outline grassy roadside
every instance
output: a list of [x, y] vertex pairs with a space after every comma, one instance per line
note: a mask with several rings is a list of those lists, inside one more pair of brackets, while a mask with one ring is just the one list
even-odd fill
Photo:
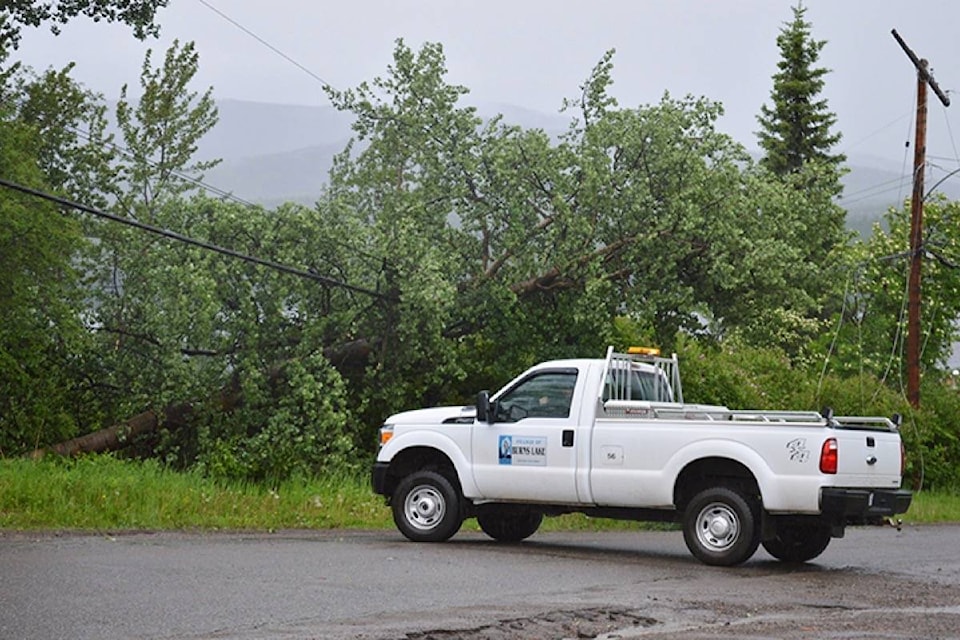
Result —
[[[154, 463], [134, 463], [103, 456], [68, 460], [0, 460], [0, 530], [87, 530], [100, 531], [184, 529], [227, 530], [271, 530], [305, 528], [393, 528], [391, 516], [381, 497], [372, 494], [367, 476], [343, 476], [287, 482], [275, 487], [216, 481], [195, 474], [171, 472]], [[960, 494], [922, 492], [916, 496], [910, 510], [903, 519], [905, 523], [960, 522]], [[638, 523], [588, 519], [577, 515], [546, 519], [544, 530], [594, 530], [638, 528]], [[474, 521], [467, 521], [465, 528], [476, 529]]]

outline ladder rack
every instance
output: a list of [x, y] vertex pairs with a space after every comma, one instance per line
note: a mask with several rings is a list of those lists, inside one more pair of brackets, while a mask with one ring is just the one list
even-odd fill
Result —
[[623, 417], [717, 421], [733, 421], [767, 423], [808, 423], [825, 424], [825, 418], [816, 411], [736, 411], [720, 405], [711, 405], [655, 402], [611, 399], [602, 403], [603, 413], [608, 417]]
[[601, 389], [601, 402], [609, 400], [626, 401], [665, 401], [682, 403], [683, 399], [678, 360], [675, 353], [670, 358], [644, 353], [617, 353], [611, 345], [607, 351], [605, 369], [605, 382]]

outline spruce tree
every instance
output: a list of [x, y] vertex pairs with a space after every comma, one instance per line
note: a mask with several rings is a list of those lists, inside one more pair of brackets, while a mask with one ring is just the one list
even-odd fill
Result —
[[783, 27], [776, 41], [781, 54], [777, 73], [773, 76], [772, 107], [763, 104], [758, 119], [762, 129], [757, 133], [764, 154], [761, 163], [774, 174], [782, 176], [798, 172], [806, 163], [815, 162], [823, 166], [836, 176], [834, 193], [839, 193], [839, 166], [846, 158], [841, 154], [831, 154], [830, 149], [841, 140], [841, 133], [830, 133], [837, 117], [828, 109], [827, 100], [819, 97], [824, 85], [824, 76], [831, 70], [815, 66], [826, 40], [814, 40], [811, 34], [811, 23], [805, 20], [806, 8], [799, 3], [793, 9], [793, 20]]

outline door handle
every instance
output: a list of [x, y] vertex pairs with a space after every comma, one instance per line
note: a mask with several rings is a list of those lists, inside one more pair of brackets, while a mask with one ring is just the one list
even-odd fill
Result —
[[562, 430], [562, 447], [572, 447], [574, 443], [574, 430]]

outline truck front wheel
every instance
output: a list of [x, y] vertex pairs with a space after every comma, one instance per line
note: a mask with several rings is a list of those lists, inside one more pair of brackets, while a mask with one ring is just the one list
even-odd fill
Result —
[[416, 542], [439, 542], [449, 539], [458, 531], [463, 521], [459, 496], [458, 492], [447, 478], [441, 474], [433, 471], [418, 471], [405, 477], [399, 484], [391, 499], [391, 503], [394, 521], [400, 532], [409, 539]]
[[719, 566], [730, 566], [742, 563], [754, 554], [760, 544], [759, 508], [751, 505], [751, 500], [732, 488], [724, 487], [712, 487], [697, 493], [686, 506], [683, 518], [683, 530], [685, 543], [692, 554], [705, 564]]
[[795, 563], [805, 562], [817, 557], [827, 548], [831, 539], [831, 530], [829, 526], [808, 524], [804, 525], [788, 526], [782, 525], [778, 526], [775, 537], [762, 542], [764, 549], [774, 557], [784, 562]]
[[507, 542], [517, 542], [525, 539], [536, 532], [543, 520], [543, 514], [525, 507], [502, 506], [484, 508], [477, 515], [477, 521], [480, 527], [487, 535], [496, 540]]

